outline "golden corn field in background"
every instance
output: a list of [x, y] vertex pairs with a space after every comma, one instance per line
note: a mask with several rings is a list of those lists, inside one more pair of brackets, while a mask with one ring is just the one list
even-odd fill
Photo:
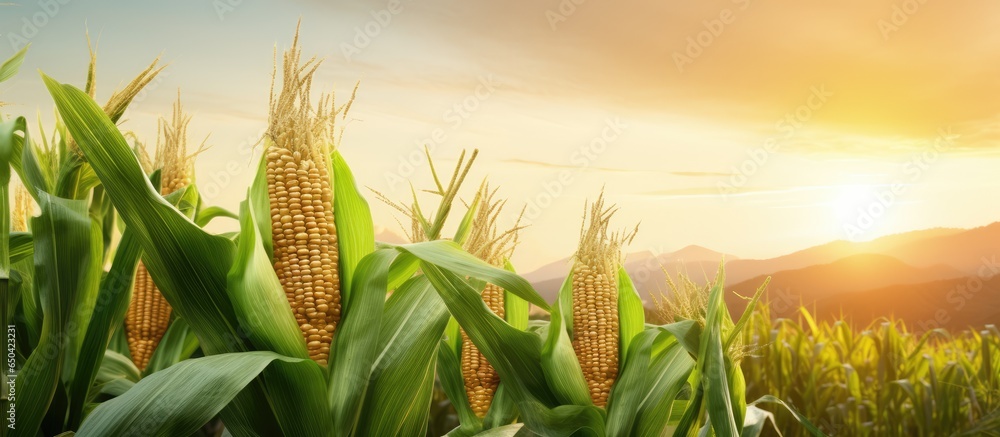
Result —
[[[35, 130], [25, 117], [4, 117], [0, 123], [0, 302], [8, 339], [4, 372], [4, 436], [423, 436], [671, 436], [843, 435], [875, 436], [999, 435], [1000, 425], [1000, 333], [992, 324], [977, 332], [914, 334], [893, 320], [860, 329], [843, 322], [818, 324], [804, 308], [798, 320], [773, 319], [761, 299], [764, 283], [744, 313], [731, 316], [725, 304], [724, 270], [710, 284], [670, 283], [657, 316], [648, 315], [623, 264], [623, 249], [640, 229], [617, 224], [602, 192], [585, 206], [578, 247], [555, 302], [546, 302], [509, 262], [523, 227], [501, 225], [500, 214], [509, 205], [493, 181], [465, 190], [478, 151], [461, 155], [450, 177], [432, 166], [434, 205], [421, 204], [417, 195], [403, 203], [373, 193], [408, 219], [409, 244], [377, 243], [362, 175], [353, 175], [340, 148], [341, 131], [355, 94], [339, 103], [332, 94], [313, 97], [317, 58], [302, 59], [297, 37], [277, 66], [256, 176], [236, 212], [203, 203], [193, 169], [199, 151], [188, 148], [187, 125], [198, 122], [184, 113], [179, 97], [172, 114], [161, 120], [153, 157], [136, 135], [116, 126], [131, 101], [161, 70], [156, 61], [101, 106], [96, 103], [94, 55], [82, 90], [41, 74], [57, 108], [56, 126]], [[0, 66], [0, 82], [16, 74], [27, 48]], [[212, 220], [231, 220], [238, 231], [213, 235], [202, 228]], [[531, 307], [546, 316], [528, 318]]]

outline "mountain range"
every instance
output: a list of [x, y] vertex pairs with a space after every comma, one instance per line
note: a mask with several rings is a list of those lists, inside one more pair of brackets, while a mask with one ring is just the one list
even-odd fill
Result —
[[[836, 241], [770, 259], [744, 259], [697, 246], [688, 246], [678, 251], [658, 255], [647, 251], [628, 254], [624, 264], [648, 308], [654, 300], [669, 293], [665, 279], [684, 274], [697, 283], [708, 283], [724, 261], [728, 307], [737, 318], [745, 307], [748, 299], [767, 278], [772, 278], [764, 296], [775, 317], [792, 317], [801, 305], [807, 307], [818, 317], [828, 319], [842, 317], [862, 325], [888, 318], [902, 319], [916, 331], [941, 327], [960, 329], [1000, 323], [1000, 222], [973, 229], [940, 228], [896, 234], [865, 242]], [[548, 301], [553, 301], [571, 266], [570, 258], [548, 264], [524, 275]]]

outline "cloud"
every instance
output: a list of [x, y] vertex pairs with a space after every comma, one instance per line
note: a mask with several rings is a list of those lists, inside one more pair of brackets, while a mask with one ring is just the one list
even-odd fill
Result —
[[666, 198], [691, 197], [732, 197], [755, 196], [768, 196], [804, 192], [833, 190], [843, 188], [838, 185], [813, 185], [811, 186], [783, 187], [739, 187], [725, 193], [720, 192], [718, 187], [710, 186], [694, 187], [671, 189], [656, 190], [639, 193], [639, 196]]
[[673, 171], [669, 173], [677, 176], [690, 177], [728, 177], [734, 174], [730, 172], [718, 172], [696, 171]]
[[[1000, 68], [1000, 58], [991, 55], [1000, 40], [1000, 3], [968, 5], [924, 4], [897, 29], [885, 32], [878, 23], [892, 19], [894, 1], [773, 3], [749, 0], [683, 3], [640, 0], [625, 8], [613, 2], [568, 2], [556, 0], [507, 3], [430, 0], [408, 3], [379, 38], [393, 39], [405, 34], [407, 48], [399, 48], [381, 60], [407, 63], [409, 74], [394, 76], [394, 80], [447, 88], [458, 72], [489, 71], [501, 76], [508, 89], [542, 100], [657, 113], [679, 114], [711, 120], [723, 118], [729, 128], [774, 134], [774, 123], [806, 105], [812, 87], [823, 85], [835, 93], [796, 136], [807, 137], [814, 130], [834, 132], [845, 136], [822, 142], [797, 141], [788, 151], [834, 151], [864, 154], [897, 147], [887, 142], [851, 143], [853, 137], [920, 139], [932, 136], [937, 128], [996, 117], [1000, 105], [984, 96], [1000, 94], [1000, 83], [994, 79]], [[996, 150], [999, 137], [995, 135], [968, 147]], [[380, 41], [374, 41], [368, 52], [389, 54]], [[682, 56], [692, 62], [677, 65]], [[380, 63], [376, 56], [363, 62]], [[416, 52], [431, 55], [412, 58]], [[371, 19], [360, 13], [358, 20]], [[714, 26], [717, 37], [708, 32]]]
[[593, 170], [605, 172], [632, 173], [640, 172], [638, 170], [633, 170], [622, 168], [596, 167], [593, 166], [585, 167], [571, 165], [557, 164], [547, 162], [521, 159], [505, 159], [500, 161], [504, 163], [517, 164], [553, 169], [587, 170]]

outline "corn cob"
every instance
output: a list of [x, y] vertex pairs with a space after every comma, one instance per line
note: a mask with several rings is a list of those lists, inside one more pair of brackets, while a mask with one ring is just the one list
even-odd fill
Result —
[[589, 225], [581, 230], [579, 248], [576, 254], [572, 271], [573, 330], [574, 334], [572, 345], [589, 387], [592, 400], [597, 407], [605, 407], [611, 388], [617, 378], [619, 369], [619, 325], [617, 267], [621, 262], [621, 244], [631, 236], [608, 234], [608, 223], [615, 210], [603, 208], [603, 194], [591, 207], [589, 214]]
[[274, 268], [305, 340], [310, 358], [322, 365], [327, 365], [332, 338], [341, 317], [341, 283], [339, 273], [339, 253], [331, 178], [328, 168], [328, 159], [333, 141], [333, 120], [338, 111], [332, 110], [329, 99], [321, 98], [317, 108], [311, 107], [309, 99], [310, 85], [318, 63], [312, 59], [301, 65], [297, 34], [292, 47], [284, 56], [282, 89], [275, 100], [272, 86], [269, 127], [267, 132], [266, 173], [271, 211]]
[[[516, 245], [518, 226], [504, 232], [498, 231], [497, 220], [505, 202], [493, 200], [496, 191], [490, 191], [488, 186], [484, 184], [479, 193], [482, 203], [476, 214], [466, 247], [470, 253], [495, 266], [502, 267], [506, 258], [508, 258]], [[466, 333], [462, 330], [461, 366], [467, 395], [473, 412], [482, 419], [487, 414], [500, 383], [499, 375], [483, 354], [478, 350]], [[501, 318], [505, 317], [504, 289], [492, 284], [486, 284], [481, 296], [488, 308]]]
[[[126, 314], [126, 330], [128, 343], [132, 360], [139, 369], [146, 369], [155, 350], [169, 326], [172, 309], [153, 281], [144, 265], [140, 262], [137, 269], [132, 298]], [[159, 132], [156, 156], [153, 166], [161, 169], [161, 194], [166, 195], [190, 185], [193, 171], [192, 156], [187, 155], [187, 128], [190, 118], [183, 113], [179, 94], [173, 109], [171, 122], [161, 119], [159, 123]]]
[[[499, 375], [486, 358], [475, 346], [463, 329], [462, 334], [462, 344], [461, 365], [466, 391], [472, 410], [478, 417], [484, 418], [489, 409], [500, 383]], [[487, 284], [482, 294], [482, 298], [489, 308], [501, 318], [505, 317], [504, 304], [504, 290], [494, 284]]]

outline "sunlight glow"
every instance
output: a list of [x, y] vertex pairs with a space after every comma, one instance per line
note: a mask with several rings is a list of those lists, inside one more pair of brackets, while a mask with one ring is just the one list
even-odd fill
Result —
[[836, 192], [836, 196], [830, 203], [833, 213], [839, 218], [844, 218], [853, 217], [858, 214], [858, 209], [862, 208], [870, 202], [873, 187], [869, 185], [858, 184], [840, 186]]

